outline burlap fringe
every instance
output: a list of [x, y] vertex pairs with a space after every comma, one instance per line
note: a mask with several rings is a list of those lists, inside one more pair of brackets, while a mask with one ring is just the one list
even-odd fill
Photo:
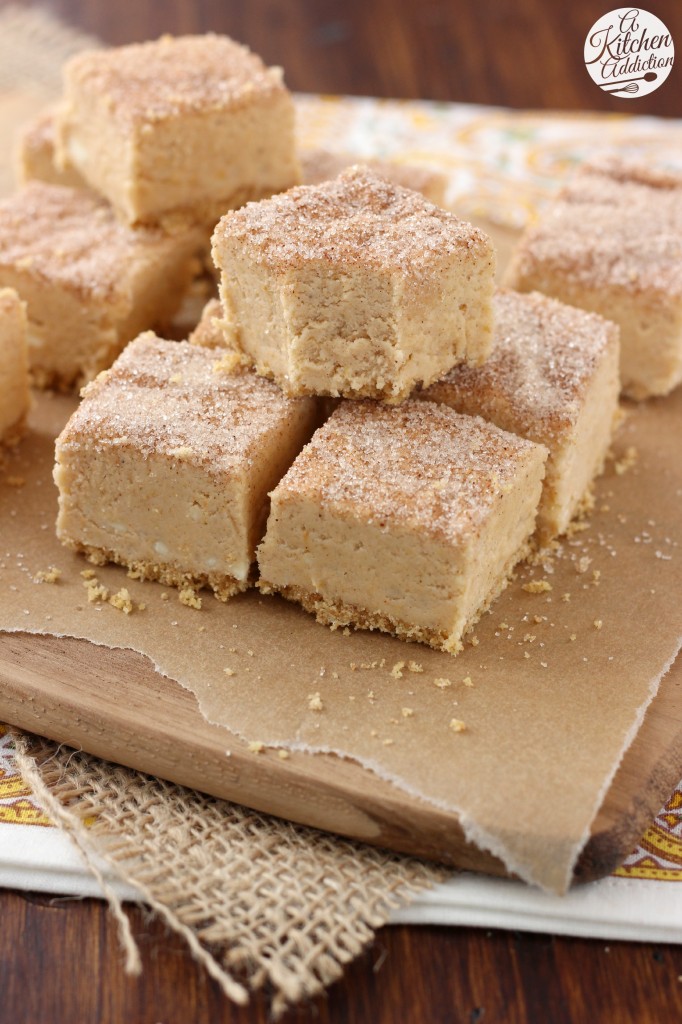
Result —
[[192, 953], [234, 1002], [245, 1005], [251, 992], [266, 988], [272, 995], [272, 1013], [276, 1019], [288, 1006], [316, 995], [341, 975], [345, 965], [359, 955], [373, 939], [374, 931], [386, 923], [392, 909], [406, 904], [418, 893], [446, 877], [444, 869], [285, 822], [139, 773], [34, 737], [16, 735], [18, 767], [47, 812], [69, 834], [104, 887], [118, 924], [129, 970], [139, 970], [139, 957], [122, 904], [103, 878], [97, 862], [104, 862], [124, 881], [138, 890], [145, 902], [187, 941]]
[[51, 92], [57, 97], [61, 92], [61, 73], [63, 63], [70, 57], [85, 48], [100, 48], [102, 44], [98, 39], [66, 25], [44, 8], [29, 8], [10, 3], [0, 11], [0, 90], [5, 91], [36, 87]]

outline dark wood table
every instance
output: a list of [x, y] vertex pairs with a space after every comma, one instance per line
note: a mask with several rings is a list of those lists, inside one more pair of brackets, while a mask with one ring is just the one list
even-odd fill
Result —
[[[155, 36], [162, 32], [224, 31], [247, 43], [270, 63], [283, 64], [289, 85], [293, 90], [462, 101], [534, 108], [590, 110], [682, 116], [682, 77], [677, 67], [659, 90], [644, 98], [625, 100], [603, 94], [589, 79], [581, 56], [587, 29], [612, 5], [592, 0], [553, 4], [540, 0], [251, 0], [41, 0], [41, 5], [113, 45]], [[643, 1024], [682, 1020], [682, 947], [567, 939], [490, 930], [397, 927], [381, 931], [372, 947], [323, 998], [290, 1013], [286, 1019], [361, 1024], [466, 1024], [503, 1022]], [[216, 985], [194, 964], [183, 943], [141, 910], [131, 910], [133, 928], [143, 952], [144, 972], [139, 980], [125, 976], [114, 923], [102, 903], [54, 898], [0, 891], [0, 1024], [191, 1024], [267, 1021], [267, 1004], [263, 998], [241, 1011], [226, 1002]], [[682, 7], [677, 0], [647, 0], [646, 8], [664, 19], [678, 46], [682, 48]]]

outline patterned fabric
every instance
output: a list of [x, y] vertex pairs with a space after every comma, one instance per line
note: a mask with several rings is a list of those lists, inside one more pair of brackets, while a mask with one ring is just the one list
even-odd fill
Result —
[[565, 114], [516, 111], [462, 104], [339, 97], [298, 96], [297, 103], [299, 141], [305, 147], [422, 164], [449, 175], [448, 204], [456, 211], [518, 229], [528, 225], [556, 190], [558, 183], [580, 161], [611, 149], [641, 159], [651, 159], [665, 167], [682, 169], [682, 121], [600, 114]]

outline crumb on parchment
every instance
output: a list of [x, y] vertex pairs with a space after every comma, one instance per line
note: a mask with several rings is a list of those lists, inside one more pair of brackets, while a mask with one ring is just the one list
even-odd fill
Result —
[[552, 585], [546, 580], [533, 580], [522, 585], [522, 589], [527, 593], [536, 594], [547, 592], [552, 590]]
[[34, 577], [34, 581], [38, 583], [56, 584], [62, 578], [62, 571], [52, 565], [48, 570], [39, 570]]
[[116, 593], [111, 595], [108, 602], [115, 608], [125, 613], [126, 615], [130, 614], [134, 611], [135, 607], [129, 592], [126, 588], [122, 588]]
[[452, 731], [456, 733], [460, 733], [466, 731], [467, 727], [465, 723], [461, 719], [454, 718], [450, 720], [449, 726]]
[[200, 611], [202, 607], [202, 599], [196, 592], [194, 588], [188, 586], [179, 590], [178, 597], [180, 603], [187, 607], [192, 608]]
[[633, 446], [629, 446], [626, 450], [623, 456], [614, 462], [614, 469], [617, 475], [622, 475], [634, 467], [637, 462], [639, 454], [637, 448]]
[[319, 691], [308, 695], [308, 707], [310, 711], [321, 712], [324, 706]]

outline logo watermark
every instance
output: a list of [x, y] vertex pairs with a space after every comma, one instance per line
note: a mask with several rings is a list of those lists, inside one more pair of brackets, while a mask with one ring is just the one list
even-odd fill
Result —
[[674, 58], [674, 44], [668, 29], [659, 18], [647, 11], [635, 8], [620, 8], [603, 15], [591, 28], [585, 41], [584, 56], [587, 69], [592, 79], [603, 91], [611, 93], [620, 98], [637, 98], [652, 92], [664, 82], [672, 69]]

